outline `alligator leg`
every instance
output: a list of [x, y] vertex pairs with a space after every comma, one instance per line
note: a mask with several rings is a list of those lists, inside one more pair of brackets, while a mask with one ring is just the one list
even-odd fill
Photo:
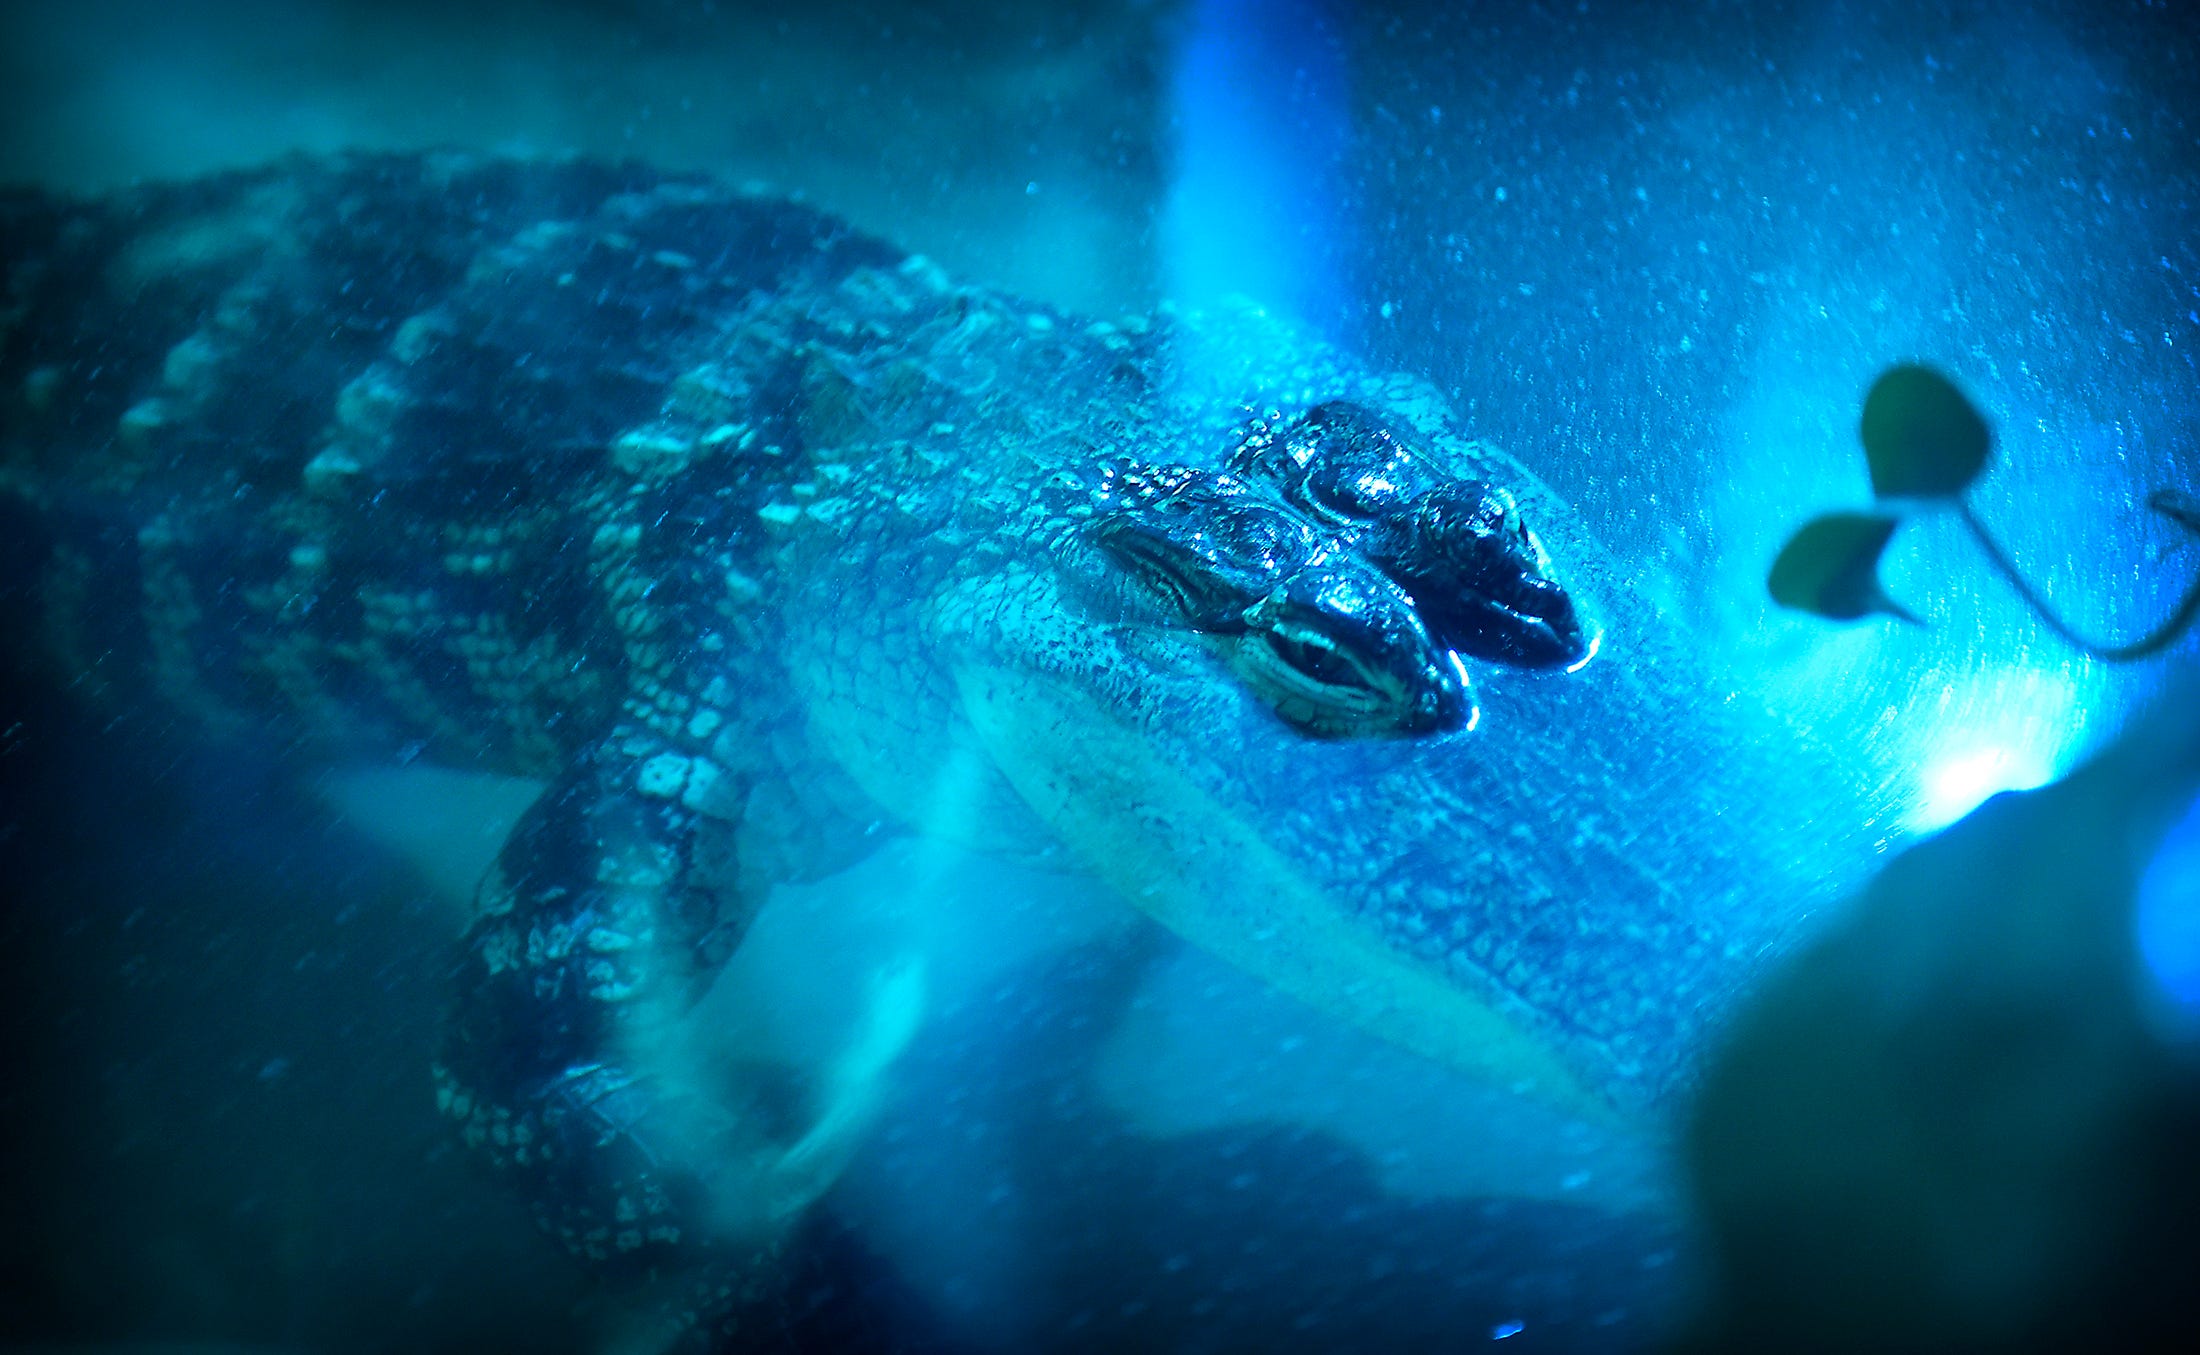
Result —
[[746, 932], [757, 902], [737, 881], [735, 835], [748, 787], [649, 734], [625, 728], [584, 752], [521, 818], [478, 890], [477, 915], [459, 948], [457, 1007], [437, 1069], [438, 1100], [476, 1150], [524, 1189], [543, 1227], [575, 1254], [640, 1274], [697, 1270], [737, 1276], [709, 1297], [735, 1307], [771, 1288], [774, 1253], [797, 1218], [841, 1173], [874, 1116], [884, 1073], [918, 1026], [924, 982], [915, 964], [893, 967], [874, 978], [867, 1021], [830, 1066], [803, 1069], [715, 1055], [725, 1040], [699, 1038], [684, 1017]]

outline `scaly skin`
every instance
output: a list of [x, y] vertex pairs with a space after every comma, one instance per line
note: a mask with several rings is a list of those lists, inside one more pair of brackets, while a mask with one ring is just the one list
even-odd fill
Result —
[[[503, 849], [461, 950], [458, 1007], [437, 1073], [443, 1104], [569, 1246], [595, 1258], [656, 1261], [772, 1242], [839, 1170], [922, 999], [917, 969], [881, 975], [870, 1029], [842, 1063], [781, 1086], [759, 1071], [721, 1101], [678, 1088], [642, 1056], [712, 977], [771, 884], [840, 870], [891, 824], [1090, 871], [1165, 924], [1281, 988], [1414, 1049], [1603, 1119], [1630, 1120], [1666, 1101], [1750, 974], [1849, 859], [1796, 846], [1807, 826], [1858, 817], [1835, 789], [1798, 790], [1782, 730], [1722, 705], [1570, 512], [1513, 461], [1460, 435], [1427, 387], [1370, 373], [1256, 312], [1099, 325], [968, 286], [799, 205], [631, 167], [354, 155], [75, 202], [0, 198], [8, 274], [0, 331], [0, 488], [45, 544], [34, 578], [39, 648], [64, 679], [123, 700], [151, 693], [213, 727], [265, 729], [314, 758], [389, 752], [545, 779], [549, 787]], [[1379, 696], [1309, 685], [1282, 626], [1321, 630]], [[735, 1219], [712, 1175], [748, 1163]], [[1247, 548], [1241, 499], [1282, 524]], [[1154, 569], [1192, 569], [1198, 598], [1156, 586]]]

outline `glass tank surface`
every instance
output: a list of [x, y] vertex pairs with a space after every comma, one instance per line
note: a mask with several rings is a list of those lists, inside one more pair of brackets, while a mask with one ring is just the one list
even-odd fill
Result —
[[[1355, 5], [1305, 0], [932, 4], [83, 2], [0, 17], [0, 615], [0, 864], [15, 1064], [0, 1342], [20, 1349], [1102, 1351], [1773, 1348], [1784, 1335], [2018, 1343], [2104, 1296], [2141, 1311], [2153, 1270], [2100, 1259], [2193, 1185], [2134, 1147], [2097, 1176], [2032, 1169], [2192, 1125], [2200, 768], [2190, 603], [2200, 574], [2200, 29], [2174, 4], [1890, 3]], [[1937, 1153], [1987, 1174], [1964, 1196]]]

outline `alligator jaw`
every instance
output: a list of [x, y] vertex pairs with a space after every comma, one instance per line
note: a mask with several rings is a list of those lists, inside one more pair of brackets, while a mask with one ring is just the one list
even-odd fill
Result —
[[1489, 1002], [1392, 947], [1236, 815], [1155, 751], [1151, 737], [1055, 677], [969, 666], [956, 674], [965, 711], [996, 767], [1077, 855], [1119, 895], [1182, 937], [1288, 993], [1379, 1037], [1455, 1069], [1514, 1088], [1590, 1120], [1624, 1127], [1630, 1116], [1577, 1075], [1550, 1044]]
[[1819, 845], [1848, 802], [1839, 777], [1797, 777], [1801, 748], [1773, 741], [1769, 718], [1721, 705], [1687, 677], [1686, 656], [1645, 630], [1628, 634], [1630, 663], [1599, 663], [1572, 674], [1514, 673], [1489, 682], [1480, 729], [1444, 737], [1319, 741], [1294, 731], [1211, 660], [1168, 632], [1083, 616], [1049, 576], [1010, 569], [970, 579], [939, 596], [932, 620], [942, 671], [972, 752], [1004, 782], [1001, 789], [1119, 896], [1225, 962], [1389, 1042], [1586, 1117], [1653, 1131], [1755, 976], [1839, 886], [1852, 853]]

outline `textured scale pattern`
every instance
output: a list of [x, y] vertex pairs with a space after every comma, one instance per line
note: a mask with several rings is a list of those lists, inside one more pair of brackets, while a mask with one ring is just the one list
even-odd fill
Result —
[[[1256, 311], [1094, 323], [967, 285], [798, 203], [630, 166], [359, 154], [132, 190], [90, 203], [0, 195], [0, 515], [31, 544], [18, 601], [56, 678], [118, 705], [151, 695], [209, 728], [253, 731], [307, 761], [374, 754], [533, 777], [548, 784], [501, 852], [453, 964], [457, 1004], [435, 1082], [465, 1139], [520, 1185], [551, 1232], [584, 1257], [700, 1272], [692, 1316], [729, 1313], [769, 1281], [769, 1254], [847, 1154], [922, 1000], [915, 972], [881, 978], [865, 1035], [835, 1069], [727, 1068], [710, 1097], [677, 1088], [640, 1058], [710, 981], [773, 883], [828, 875], [901, 828], [1090, 872], [1180, 932], [1283, 988], [1434, 1057], [1609, 1108], [1654, 1106], [1684, 1082], [1691, 1053], [1790, 922], [1752, 902], [1751, 882], [1823, 883], [1786, 834], [1825, 807], [1768, 765], [1759, 732], [1689, 679], [1686, 654], [1573, 516], [1513, 461], [1460, 435], [1425, 382], [1374, 375]], [[1306, 410], [1347, 400], [1426, 458], [1429, 477], [1501, 484], [1552, 548], [1605, 630], [1608, 654], [1577, 674], [1476, 671], [1483, 727], [1434, 740], [1308, 741], [1247, 693], [1205, 638], [1168, 624], [1081, 544], [1087, 521], [1227, 467]], [[737, 1164], [753, 1170], [754, 1228], [713, 1231], [698, 1200]]]

